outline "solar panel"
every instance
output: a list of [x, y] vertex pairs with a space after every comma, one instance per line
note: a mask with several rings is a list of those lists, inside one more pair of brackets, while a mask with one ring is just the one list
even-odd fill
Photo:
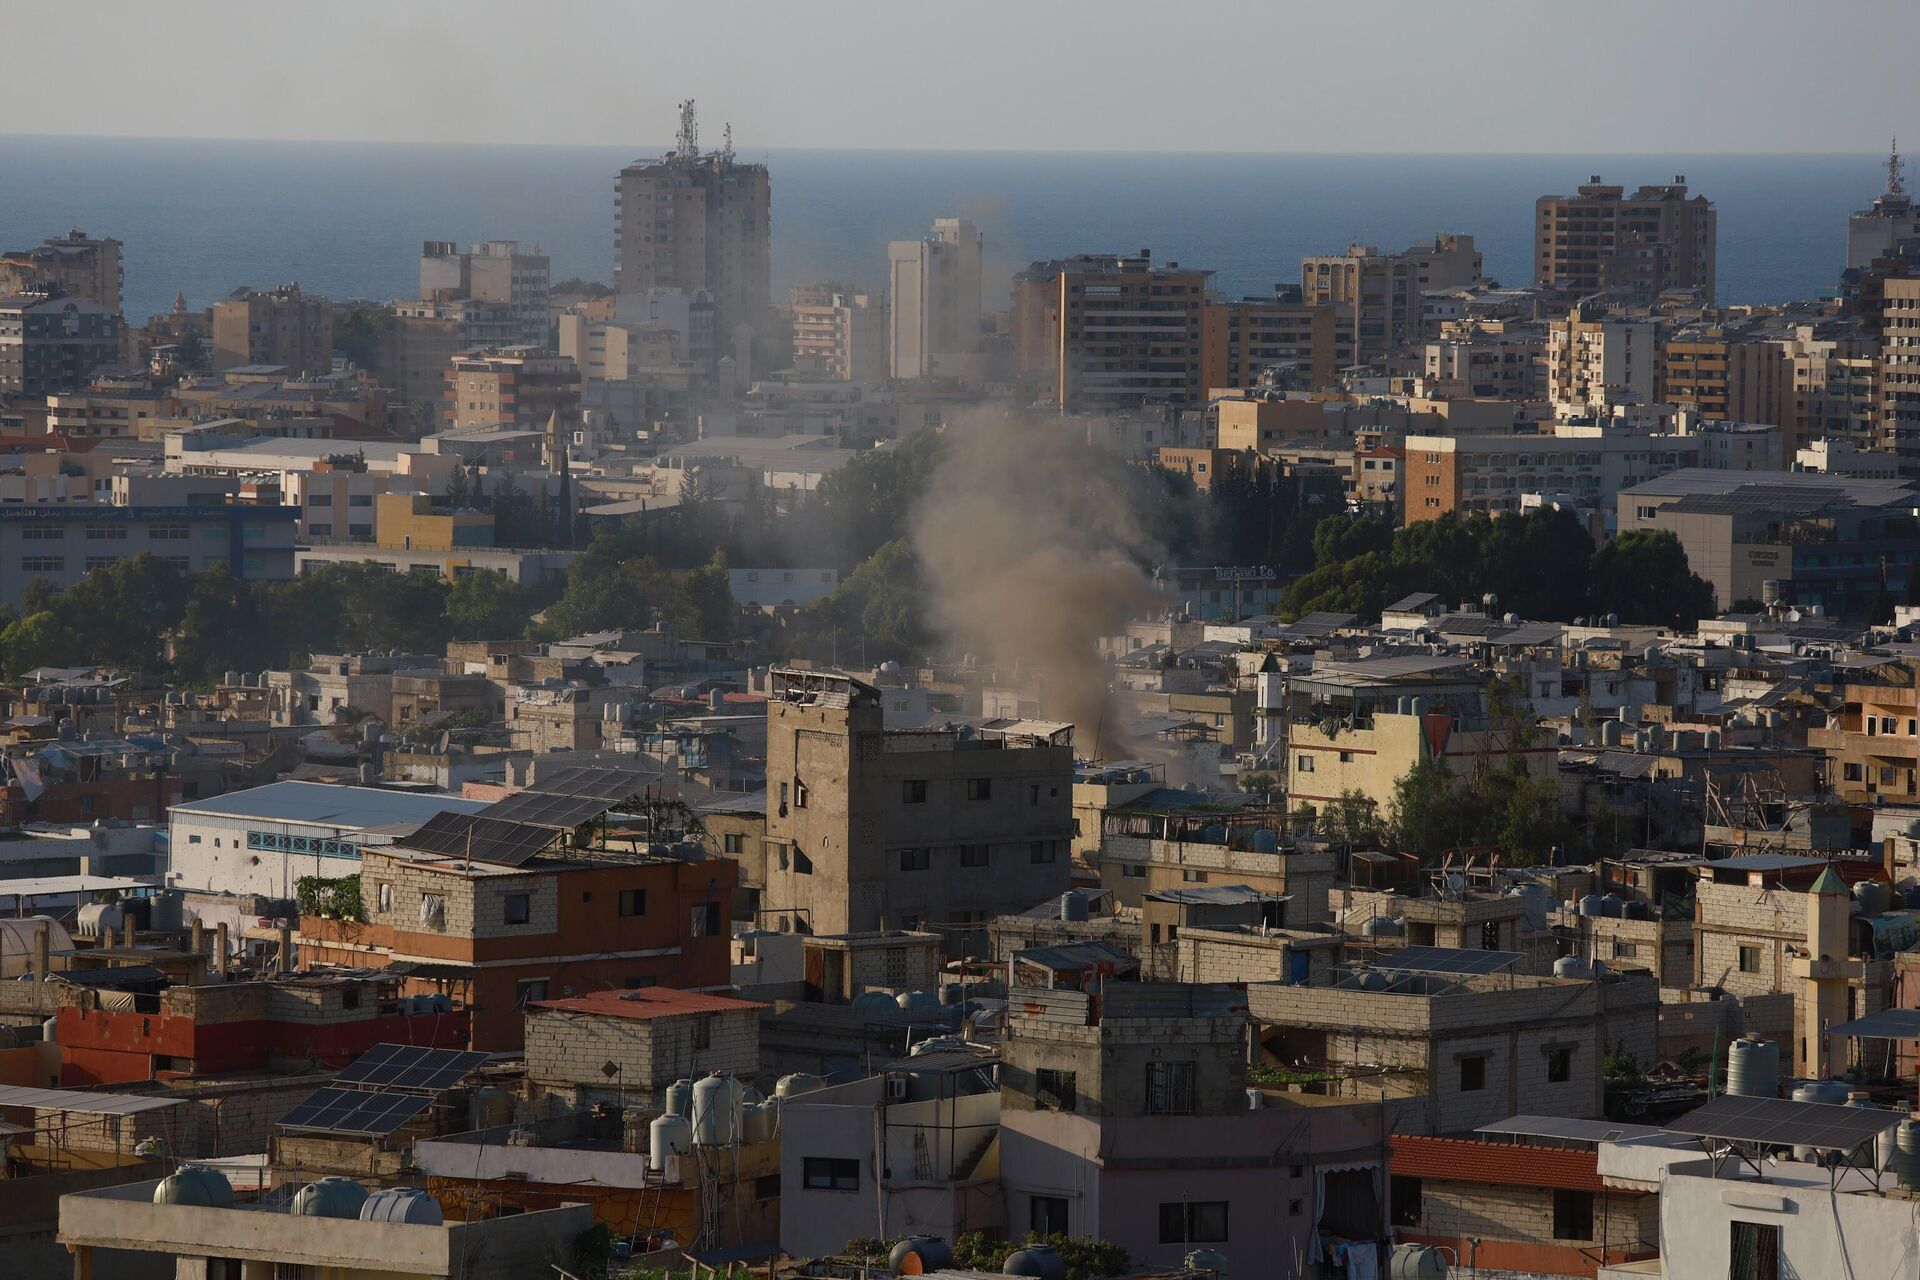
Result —
[[609, 809], [609, 802], [595, 797], [560, 796], [531, 792], [521, 792], [498, 801], [481, 812], [483, 817], [506, 820], [558, 830], [570, 830], [598, 817]]
[[436, 1092], [451, 1088], [488, 1058], [487, 1053], [383, 1043], [372, 1047], [336, 1076], [336, 1083], [369, 1085]]
[[401, 842], [404, 847], [422, 852], [454, 857], [466, 857], [513, 866], [521, 865], [555, 841], [555, 831], [543, 827], [449, 811], [437, 815]]
[[1375, 968], [1463, 975], [1491, 974], [1503, 970], [1523, 959], [1522, 953], [1422, 946], [1409, 946], [1394, 950], [1371, 961]]
[[280, 1128], [371, 1136], [382, 1136], [396, 1131], [431, 1106], [432, 1097], [407, 1093], [381, 1093], [328, 1086], [317, 1090], [283, 1116], [279, 1122]]
[[1656, 1127], [1616, 1123], [1611, 1121], [1522, 1114], [1497, 1123], [1479, 1127], [1475, 1132], [1495, 1136], [1528, 1137], [1597, 1143], [1651, 1137], [1664, 1132]]
[[609, 767], [575, 766], [546, 774], [529, 783], [525, 791], [557, 796], [589, 797], [612, 802], [621, 801], [645, 789], [646, 776], [635, 770]]
[[1879, 1133], [1899, 1123], [1903, 1114], [1894, 1111], [1792, 1101], [1765, 1097], [1726, 1096], [1708, 1103], [1665, 1127], [1671, 1131], [1718, 1140], [1807, 1147], [1846, 1153], [1874, 1140]]

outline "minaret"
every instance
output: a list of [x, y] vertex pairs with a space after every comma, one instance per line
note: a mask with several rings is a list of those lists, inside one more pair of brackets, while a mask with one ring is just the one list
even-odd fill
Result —
[[1850, 928], [1852, 897], [1845, 882], [1830, 863], [1809, 888], [1806, 956], [1795, 961], [1795, 971], [1804, 984], [1799, 1003], [1800, 1031], [1796, 1065], [1797, 1073], [1805, 1078], [1828, 1079], [1832, 1069], [1828, 1030], [1847, 1021], [1848, 979], [1861, 975], [1861, 964], [1850, 959]]
[[559, 419], [558, 410], [551, 412], [547, 428], [550, 468], [557, 470], [559, 477], [557, 523], [558, 543], [563, 548], [571, 548], [573, 544], [574, 513], [570, 479], [570, 450]]

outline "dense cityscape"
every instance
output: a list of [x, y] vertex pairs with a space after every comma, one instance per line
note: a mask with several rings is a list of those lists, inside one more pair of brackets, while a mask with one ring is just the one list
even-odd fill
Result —
[[[1757, 1280], [1920, 1275], [1920, 214], [1897, 140], [1831, 233], [1831, 288], [1788, 303], [1722, 302], [1716, 195], [1680, 173], [1589, 170], [1501, 216], [1531, 226], [1531, 278], [1492, 279], [1469, 224], [1408, 244], [1327, 243], [1266, 293], [1235, 296], [1167, 247], [996, 244], [991, 211], [928, 197], [921, 236], [846, 247], [870, 272], [774, 288], [782, 174], [726, 122], [726, 102], [684, 100], [671, 144], [604, 176], [617, 215], [598, 275], [559, 278], [533, 224], [420, 243], [415, 297], [334, 297], [260, 278], [195, 307], [168, 254], [74, 205], [68, 233], [0, 236], [0, 1275], [10, 1280], [723, 1280], [785, 1277]], [[130, 315], [129, 273], [173, 306]]]

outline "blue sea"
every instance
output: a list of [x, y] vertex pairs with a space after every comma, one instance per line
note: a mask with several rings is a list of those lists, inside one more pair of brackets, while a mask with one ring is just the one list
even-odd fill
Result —
[[[1229, 294], [1262, 293], [1298, 278], [1298, 258], [1363, 242], [1393, 250], [1441, 231], [1474, 234], [1491, 276], [1514, 285], [1530, 279], [1532, 201], [1543, 193], [1569, 191], [1593, 174], [1629, 187], [1682, 175], [1718, 205], [1720, 296], [1725, 303], [1786, 301], [1831, 290], [1844, 259], [1845, 219], [1882, 188], [1881, 157], [1869, 155], [1765, 156], [1385, 156], [951, 152], [741, 151], [772, 169], [775, 296], [792, 283], [830, 279], [873, 290], [884, 286], [886, 241], [923, 235], [934, 217], [973, 216], [986, 233], [992, 292], [1026, 261], [1078, 252], [1152, 250], [1158, 259], [1214, 269], [1216, 286]], [[659, 142], [622, 147], [305, 143], [0, 136], [0, 249], [24, 246], [75, 227], [124, 241], [126, 311], [135, 321], [168, 308], [177, 290], [197, 309], [236, 288], [297, 281], [305, 290], [336, 298], [413, 296], [422, 240], [519, 239], [546, 247], [555, 276], [611, 280], [615, 174], [626, 162], [661, 151]]]

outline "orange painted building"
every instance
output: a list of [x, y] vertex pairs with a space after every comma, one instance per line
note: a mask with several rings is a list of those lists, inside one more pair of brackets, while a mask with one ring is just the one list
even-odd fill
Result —
[[733, 860], [696, 853], [686, 857], [569, 849], [537, 855], [519, 867], [433, 856], [393, 846], [363, 849], [361, 883], [366, 922], [303, 917], [297, 939], [300, 965], [407, 966], [410, 992], [453, 995], [471, 1009], [471, 1048], [492, 1051], [518, 1050], [523, 1044], [523, 1012], [528, 1002], [598, 991], [659, 985], [694, 990], [727, 988], [731, 971], [729, 924], [738, 870]]

